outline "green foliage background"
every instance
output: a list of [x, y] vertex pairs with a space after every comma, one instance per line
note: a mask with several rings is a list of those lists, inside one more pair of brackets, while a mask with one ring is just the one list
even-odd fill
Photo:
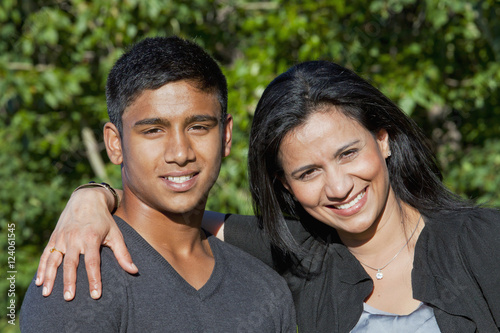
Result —
[[4, 314], [7, 304], [7, 223], [15, 223], [16, 247], [16, 302], [19, 307], [26, 288], [35, 272], [40, 254], [73, 188], [90, 180], [107, 181], [120, 188], [119, 168], [108, 163], [103, 149], [101, 130], [107, 118], [104, 91], [106, 76], [113, 63], [128, 45], [147, 36], [176, 34], [194, 40], [207, 49], [222, 65], [229, 81], [230, 95], [229, 108], [235, 119], [233, 155], [225, 160], [221, 174], [208, 204], [210, 209], [226, 212], [251, 213], [246, 172], [247, 139], [253, 111], [264, 88], [275, 76], [297, 62], [318, 59], [328, 59], [353, 69], [374, 84], [395, 101], [422, 126], [433, 143], [449, 187], [462, 195], [490, 205], [500, 206], [500, 136], [500, 19], [500, 6], [497, 0], [350, 0], [256, 1], [236, 0], [150, 1], [128, 0], [1, 0], [0, 9], [0, 243], [0, 287], [0, 331], [17, 331], [17, 326], [8, 325]]

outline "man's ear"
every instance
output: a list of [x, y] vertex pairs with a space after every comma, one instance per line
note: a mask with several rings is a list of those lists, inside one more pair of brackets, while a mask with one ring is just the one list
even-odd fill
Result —
[[112, 122], [107, 122], [104, 126], [103, 133], [104, 131], [104, 141], [106, 148], [107, 153], [109, 158], [112, 163], [118, 165], [122, 164], [123, 160], [123, 153], [122, 148], [121, 137], [119, 132], [116, 126]]
[[223, 127], [223, 157], [227, 157], [230, 153], [232, 144], [232, 136], [233, 120], [231, 115], [227, 113], [226, 118]]
[[389, 143], [389, 136], [388, 132], [384, 129], [380, 129], [376, 135], [376, 139], [380, 150], [383, 157], [386, 158], [391, 155]]

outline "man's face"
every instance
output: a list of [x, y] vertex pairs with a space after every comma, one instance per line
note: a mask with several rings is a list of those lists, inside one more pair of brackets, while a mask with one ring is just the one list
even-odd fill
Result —
[[108, 154], [114, 163], [122, 165], [122, 180], [125, 194], [142, 206], [148, 207], [165, 214], [190, 214], [196, 209], [203, 210], [208, 193], [218, 177], [222, 157], [229, 155], [231, 142], [232, 118], [228, 116], [224, 124], [221, 124], [221, 108], [215, 94], [203, 92], [194, 87], [189, 81], [180, 81], [167, 84], [156, 90], [145, 90], [125, 111], [122, 117], [123, 128], [121, 140], [119, 140], [120, 152], [114, 159], [108, 148]]

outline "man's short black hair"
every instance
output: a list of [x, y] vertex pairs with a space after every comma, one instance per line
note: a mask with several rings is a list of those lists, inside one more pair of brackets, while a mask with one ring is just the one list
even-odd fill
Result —
[[168, 83], [184, 80], [190, 80], [196, 88], [208, 93], [213, 93], [217, 95], [221, 108], [221, 122], [225, 120], [227, 109], [227, 85], [225, 77], [217, 63], [203, 48], [192, 42], [174, 36], [172, 37], [163, 37], [147, 38], [134, 45], [124, 54], [119, 58], [109, 73], [106, 88], [106, 94], [108, 113], [111, 122], [122, 132], [122, 115], [127, 106], [131, 105], [143, 91], [157, 89]]

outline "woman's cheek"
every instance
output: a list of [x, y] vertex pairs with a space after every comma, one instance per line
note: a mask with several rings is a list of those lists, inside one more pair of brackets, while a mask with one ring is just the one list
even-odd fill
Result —
[[320, 186], [318, 186], [317, 182], [309, 182], [307, 183], [300, 183], [292, 189], [295, 197], [304, 207], [308, 207], [313, 206], [315, 202], [319, 202], [317, 198], [321, 195], [321, 190]]
[[371, 180], [384, 173], [385, 166], [385, 162], [378, 154], [374, 152], [375, 153], [370, 153], [366, 155], [364, 159], [358, 159], [355, 163], [351, 163], [348, 167], [352, 168], [350, 172], [353, 176], [357, 176], [360, 178], [367, 180]]

